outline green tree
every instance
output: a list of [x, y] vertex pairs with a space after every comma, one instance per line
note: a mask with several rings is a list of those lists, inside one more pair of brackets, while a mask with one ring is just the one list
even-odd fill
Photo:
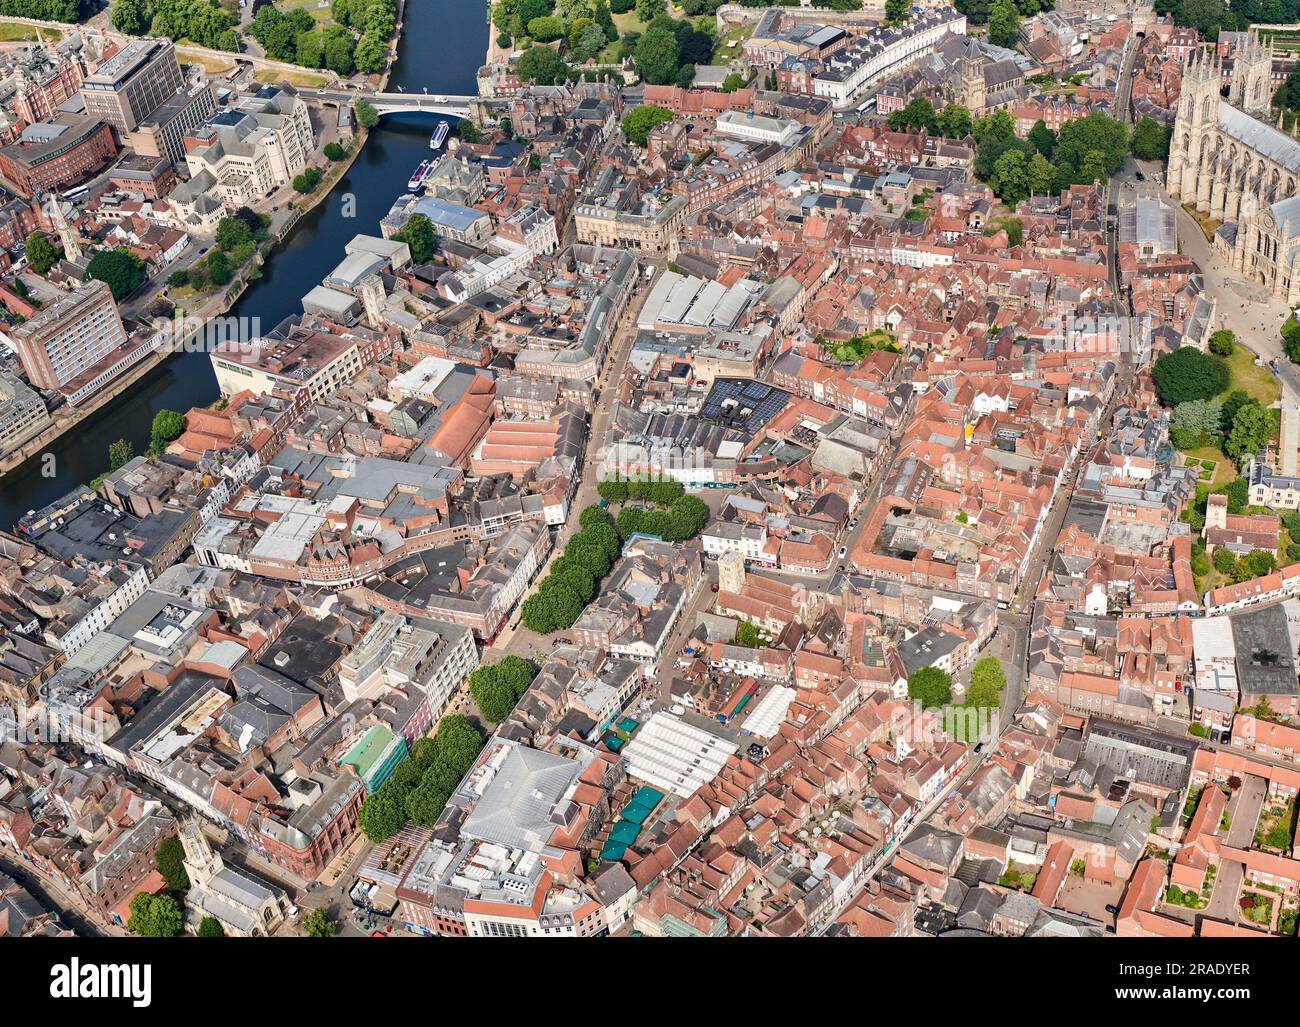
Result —
[[565, 32], [565, 26], [562, 20], [553, 16], [547, 16], [530, 19], [527, 25], [529, 36], [539, 42], [550, 42], [561, 38]]
[[1152, 374], [1156, 388], [1162, 402], [1172, 405], [1195, 399], [1210, 399], [1224, 390], [1228, 383], [1228, 370], [1220, 358], [1204, 353], [1193, 347], [1181, 347], [1158, 358], [1153, 366]]
[[183, 924], [183, 915], [180, 905], [174, 897], [166, 893], [154, 895], [142, 891], [135, 894], [129, 904], [128, 930], [145, 937], [161, 938], [174, 937], [180, 934]]
[[111, 470], [116, 471], [134, 458], [134, 445], [128, 440], [123, 438], [112, 442], [109, 446], [109, 461]]
[[293, 188], [298, 192], [306, 194], [314, 190], [321, 178], [321, 172], [316, 167], [307, 167], [304, 171], [294, 177], [292, 181]]
[[1012, 0], [993, 0], [989, 17], [989, 30], [988, 34], [990, 42], [1003, 47], [1015, 47], [1018, 37], [1018, 25], [1019, 19], [1016, 7]]
[[509, 688], [516, 700], [522, 697], [536, 676], [537, 670], [530, 662], [516, 655], [508, 655], [495, 665], [498, 679], [504, 682]]
[[757, 627], [749, 621], [741, 621], [738, 626], [734, 641], [736, 645], [752, 648], [757, 648], [762, 644]]
[[363, 831], [372, 842], [382, 841], [398, 831], [407, 820], [404, 798], [398, 789], [389, 787], [391, 780], [378, 790], [365, 798], [359, 813], [358, 822]]
[[343, 160], [347, 156], [347, 152], [338, 142], [329, 142], [324, 148], [323, 152], [325, 157], [330, 160], [335, 162]]
[[1006, 683], [1005, 671], [1001, 663], [996, 657], [986, 656], [977, 661], [972, 669], [971, 681], [966, 698], [966, 705], [983, 708], [996, 707], [1000, 704], [1000, 694]]
[[1235, 333], [1229, 329], [1222, 329], [1212, 333], [1209, 342], [1209, 349], [1211, 353], [1225, 358], [1231, 356], [1235, 348]]
[[28, 235], [25, 245], [25, 254], [32, 269], [38, 274], [45, 275], [51, 268], [63, 255], [62, 250], [54, 245], [46, 235], [40, 232], [35, 231]]
[[1226, 547], [1220, 546], [1214, 550], [1212, 561], [1216, 571], [1226, 575], [1231, 575], [1236, 567], [1237, 559], [1233, 552]]
[[1144, 116], [1138, 123], [1133, 132], [1130, 145], [1133, 153], [1136, 157], [1146, 160], [1162, 160], [1168, 158], [1172, 130], [1148, 116]]
[[1251, 577], [1258, 577], [1270, 573], [1276, 569], [1277, 563], [1273, 553], [1263, 549], [1253, 549], [1243, 560]]
[[1031, 129], [1028, 135], [1028, 140], [1040, 154], [1049, 159], [1053, 156], [1057, 141], [1056, 133], [1047, 127], [1044, 121], [1039, 119]]
[[1300, 362], [1300, 322], [1292, 313], [1284, 323], [1281, 330], [1283, 341], [1284, 351], [1288, 359], [1294, 362]]
[[910, 19], [911, 13], [911, 0], [886, 0], [885, 7], [886, 20], [892, 23], [903, 23]]
[[651, 26], [637, 42], [634, 53], [635, 64], [643, 79], [650, 84], [671, 84], [676, 77], [679, 61], [678, 41], [676, 36], [671, 30], [658, 26]]
[[409, 217], [401, 230], [395, 237], [405, 242], [411, 251], [412, 261], [417, 264], [425, 264], [431, 259], [435, 249], [437, 238], [436, 232], [428, 216], [420, 213], [414, 213]]
[[358, 124], [367, 129], [374, 128], [379, 122], [379, 113], [370, 101], [364, 98], [358, 98], [354, 105], [354, 111]]
[[1027, 169], [1027, 179], [1030, 192], [1034, 195], [1046, 195], [1052, 193], [1056, 177], [1056, 171], [1047, 158], [1040, 152], [1035, 152], [1029, 162]]
[[1273, 433], [1273, 420], [1268, 410], [1257, 402], [1252, 401], [1241, 406], [1234, 416], [1231, 428], [1223, 444], [1224, 453], [1242, 465], [1262, 450]]
[[184, 848], [178, 837], [170, 836], [161, 843], [155, 853], [155, 867], [163, 878], [168, 888], [173, 891], [180, 891], [188, 888], [190, 884], [184, 862]]
[[118, 31], [131, 36], [141, 36], [145, 35], [149, 27], [148, 11], [143, 0], [116, 0], [113, 6], [111, 16], [112, 23]]
[[938, 667], [928, 666], [915, 671], [908, 677], [908, 693], [910, 697], [920, 702], [923, 707], [928, 709], [947, 705], [951, 700], [951, 676]]
[[905, 107], [890, 114], [887, 120], [888, 127], [893, 131], [916, 130], [924, 130], [932, 132], [938, 131], [938, 120], [931, 101], [923, 97], [919, 97], [910, 101]]
[[1061, 126], [1053, 161], [1059, 166], [1079, 169], [1081, 181], [1085, 184], [1091, 180], [1086, 177], [1085, 166], [1090, 160], [1101, 165], [1103, 179], [1121, 167], [1128, 151], [1128, 130], [1124, 124], [1100, 112], [1094, 112], [1082, 118], [1073, 119]]
[[322, 938], [333, 937], [336, 932], [336, 926], [325, 907], [319, 907], [310, 911], [302, 920], [302, 926], [307, 935], [314, 938]]
[[1090, 150], [1085, 155], [1079, 172], [1084, 184], [1103, 182], [1108, 178], [1105, 155], [1102, 150]]
[[726, 76], [721, 87], [721, 91], [727, 93], [733, 92], [745, 86], [746, 80], [744, 76], [733, 71]]
[[196, 933], [197, 937], [208, 938], [225, 937], [225, 932], [223, 926], [216, 918], [209, 916], [204, 916], [200, 922]]
[[1016, 148], [1002, 154], [995, 163], [989, 183], [1005, 204], [1013, 207], [1029, 195], [1029, 169], [1024, 153]]
[[252, 240], [252, 232], [249, 226], [244, 220], [234, 217], [223, 217], [218, 224], [215, 239], [216, 245], [221, 249], [228, 252], [246, 244]]
[[498, 678], [494, 668], [489, 666], [480, 666], [470, 675], [469, 682], [470, 693], [484, 718], [491, 723], [501, 723], [507, 719], [515, 704], [516, 698], [506, 684]]
[[1222, 419], [1221, 403], [1216, 399], [1206, 400], [1192, 400], [1181, 403], [1175, 407], [1170, 432], [1173, 443], [1180, 449], [1192, 449], [1207, 445], [1218, 436]]
[[965, 106], [954, 103], [949, 103], [937, 115], [937, 126], [939, 130], [945, 137], [962, 139], [971, 133], [973, 126], [973, 122], [969, 111]]
[[151, 430], [151, 440], [149, 451], [149, 455], [157, 455], [162, 453], [168, 444], [180, 436], [185, 427], [185, 416], [175, 411], [163, 409], [157, 412], [153, 418]]
[[562, 81], [568, 75], [568, 68], [566, 64], [552, 48], [534, 44], [523, 51], [516, 64], [516, 72], [521, 82], [532, 82], [539, 85], [553, 85], [558, 80]]
[[233, 276], [234, 270], [230, 261], [226, 254], [219, 249], [213, 248], [205, 258], [205, 262], [210, 279], [214, 285], [223, 286], [230, 282]]
[[86, 278], [106, 282], [115, 300], [121, 301], [135, 291], [145, 279], [145, 268], [143, 262], [126, 248], [109, 250], [98, 250], [87, 265]]

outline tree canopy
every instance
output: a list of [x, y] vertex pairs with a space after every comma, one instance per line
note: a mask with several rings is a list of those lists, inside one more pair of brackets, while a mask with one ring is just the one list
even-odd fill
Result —
[[190, 883], [184, 864], [184, 850], [180, 838], [171, 835], [160, 843], [155, 854], [155, 865], [170, 890], [179, 891], [188, 888]]
[[908, 680], [908, 696], [921, 703], [922, 707], [929, 709], [947, 705], [951, 700], [951, 676], [936, 666], [927, 666], [910, 673]]
[[180, 905], [172, 895], [165, 893], [154, 895], [144, 892], [138, 892], [129, 903], [128, 929], [141, 936], [159, 938], [175, 937], [181, 932], [184, 920]]
[[303, 917], [301, 924], [303, 929], [309, 937], [318, 938], [333, 937], [336, 933], [336, 924], [324, 907], [319, 907], [312, 910]]
[[37, 273], [43, 275], [47, 273], [57, 260], [62, 257], [62, 250], [54, 245], [44, 233], [35, 231], [28, 235], [25, 245], [25, 252], [30, 266]]
[[1224, 391], [1229, 379], [1227, 367], [1221, 359], [1192, 347], [1185, 346], [1157, 358], [1152, 370], [1153, 379], [1160, 398], [1166, 404], [1174, 405], [1191, 400], [1207, 400]]
[[624, 134], [630, 142], [643, 148], [646, 144], [649, 132], [658, 124], [672, 120], [674, 116], [671, 110], [660, 106], [652, 105], [640, 105], [624, 116], [621, 123]]
[[562, 81], [568, 74], [568, 66], [551, 47], [534, 44], [523, 51], [516, 64], [516, 72], [521, 82], [533, 82], [539, 85], [554, 85], [558, 79]]
[[210, 916], [204, 916], [200, 922], [196, 933], [197, 937], [225, 937], [225, 932], [223, 926], [218, 920]]
[[527, 661], [515, 655], [508, 655], [497, 664], [480, 666], [469, 676], [469, 690], [484, 718], [494, 723], [499, 723], [506, 720], [514, 706], [528, 688], [536, 674], [536, 669]]
[[114, 299], [120, 302], [136, 290], [145, 279], [145, 267], [142, 261], [126, 248], [101, 249], [93, 255], [87, 266], [86, 278], [105, 282], [109, 287]]

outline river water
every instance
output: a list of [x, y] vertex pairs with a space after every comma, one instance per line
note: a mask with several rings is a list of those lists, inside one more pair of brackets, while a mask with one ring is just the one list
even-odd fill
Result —
[[[379, 235], [378, 222], [401, 193], [415, 165], [430, 156], [428, 140], [439, 118], [425, 113], [385, 115], [350, 169], [325, 200], [299, 222], [288, 241], [276, 249], [265, 263], [264, 277], [249, 286], [229, 314], [259, 318], [263, 330], [269, 330], [287, 316], [301, 312], [301, 298], [344, 258], [344, 245], [357, 233]], [[185, 410], [214, 402], [219, 392], [207, 353], [185, 351], [170, 358], [127, 392], [65, 434], [44, 452], [54, 454], [54, 477], [41, 474], [48, 465], [42, 453], [0, 478], [0, 527], [8, 529], [29, 510], [41, 507], [97, 476], [108, 467], [108, 443], [117, 438], [131, 439], [138, 454], [147, 448], [153, 416], [159, 409]], [[476, 93], [476, 73], [485, 56], [488, 30], [485, 0], [406, 0], [405, 27], [388, 90], [469, 95]], [[344, 196], [355, 197], [354, 217], [345, 217]]]

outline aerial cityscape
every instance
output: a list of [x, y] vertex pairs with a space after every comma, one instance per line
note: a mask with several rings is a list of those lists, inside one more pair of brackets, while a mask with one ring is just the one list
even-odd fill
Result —
[[[1237, 939], [1296, 937], [1300, 911], [1300, 20], [1296, 0], [782, 0], [0, 0], [0, 938], [110, 939], [224, 937]], [[53, 997], [104, 997], [108, 985], [75, 964], [49, 986]]]

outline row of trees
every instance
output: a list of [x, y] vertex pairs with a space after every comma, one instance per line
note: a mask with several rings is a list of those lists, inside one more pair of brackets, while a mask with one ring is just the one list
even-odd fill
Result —
[[655, 536], [669, 542], [680, 542], [692, 538], [700, 532], [709, 519], [709, 511], [707, 505], [695, 496], [684, 495], [674, 500], [666, 509], [653, 509], [637, 506], [626, 506], [618, 513], [617, 526], [620, 536], [625, 539], [637, 533]]
[[569, 627], [577, 620], [585, 606], [594, 598], [600, 581], [609, 571], [621, 550], [621, 539], [610, 515], [597, 504], [585, 508], [580, 516], [580, 530], [567, 543], [562, 555], [552, 561], [550, 572], [537, 589], [521, 606], [521, 620], [529, 629], [542, 634]]
[[1297, 0], [1231, 0], [1227, 5], [1221, 0], [1155, 0], [1154, 9], [1159, 15], [1171, 15], [1178, 26], [1195, 26], [1207, 39], [1216, 40], [1221, 30], [1244, 30], [1252, 24], [1288, 24], [1297, 20]]
[[[995, 0], [956, 0], [955, 7], [960, 13], [965, 14], [971, 24], [986, 24], [991, 22]], [[1017, 16], [1030, 17], [1042, 11], [1051, 10], [1054, 6], [1053, 0], [1015, 0], [1013, 6]]]
[[1040, 120], [1024, 140], [1016, 137], [1013, 117], [1003, 109], [973, 123], [972, 131], [977, 143], [975, 174], [991, 186], [1003, 202], [1011, 206], [1033, 194], [1059, 192], [1072, 185], [1103, 182], [1123, 164], [1129, 145], [1129, 134], [1125, 125], [1100, 112], [1067, 122], [1057, 135]]
[[537, 672], [532, 664], [518, 656], [508, 655], [496, 664], [480, 666], [473, 671], [468, 680], [470, 693], [484, 718], [493, 723], [500, 723], [506, 720], [513, 708], [529, 687]]
[[[344, 76], [354, 71], [379, 72], [387, 62], [387, 42], [396, 27], [396, 0], [332, 0], [331, 24], [322, 28], [304, 7], [281, 12], [272, 2], [260, 5], [249, 27], [249, 34], [261, 44], [269, 58], [313, 68], [326, 68]], [[240, 50], [237, 9], [204, 0], [115, 0], [111, 16], [113, 26], [128, 35], [154, 35], [190, 41], [206, 47], [233, 52]], [[9, 13], [5, 7], [71, 4], [75, 10], [77, 0], [0, 0], [0, 13]]]
[[[220, 220], [217, 227], [214, 246], [203, 259], [194, 263], [188, 269], [175, 271], [168, 277], [168, 285], [174, 288], [188, 285], [197, 291], [213, 286], [219, 288], [229, 283], [238, 269], [248, 262], [267, 235], [269, 216], [260, 215], [249, 207], [241, 207], [235, 213]], [[258, 273], [251, 277], [260, 277], [260, 268], [253, 268]]]
[[600, 481], [597, 486], [598, 496], [609, 502], [622, 502], [632, 499], [667, 505], [672, 503], [684, 495], [684, 487], [681, 482], [665, 479], [639, 480], [613, 478]]
[[372, 842], [382, 841], [398, 831], [408, 820], [421, 826], [432, 827], [460, 781], [472, 766], [484, 743], [484, 737], [467, 717], [452, 714], [442, 720], [434, 738], [422, 737], [415, 742], [408, 755], [394, 770], [390, 778], [363, 802], [358, 819], [361, 828]]
[[376, 72], [383, 70], [387, 57], [387, 41], [394, 29], [396, 13], [394, 0], [333, 0], [331, 24], [319, 29], [315, 19], [303, 7], [282, 11], [269, 2], [261, 6], [249, 26], [249, 32], [264, 48], [268, 57], [313, 68], [328, 69], [345, 76], [355, 71]]
[[238, 20], [237, 9], [219, 6], [206, 0], [116, 0], [111, 17], [113, 25], [125, 34], [163, 36], [176, 40], [186, 40], [205, 47], [232, 52], [239, 51]]
[[940, 134], [949, 138], [962, 139], [971, 133], [973, 124], [969, 109], [960, 104], [950, 103], [937, 112], [929, 99], [921, 97], [911, 101], [902, 109], [891, 112], [887, 120], [888, 127], [895, 131], [918, 131], [923, 129], [932, 135]]

